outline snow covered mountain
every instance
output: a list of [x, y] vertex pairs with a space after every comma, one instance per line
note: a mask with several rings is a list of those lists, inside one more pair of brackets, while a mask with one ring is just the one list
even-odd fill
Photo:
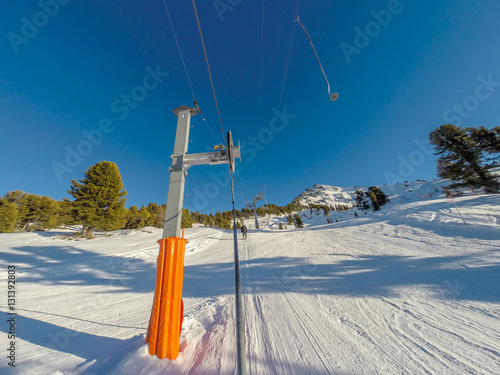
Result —
[[[500, 195], [474, 195], [469, 193], [453, 198], [467, 225], [462, 220], [449, 198], [441, 193], [442, 181], [420, 182], [379, 186], [392, 200], [379, 211], [331, 211], [330, 217], [339, 219], [328, 225], [324, 214], [306, 210], [300, 213], [306, 225], [305, 229], [278, 229], [279, 217], [263, 219], [259, 230], [251, 229], [247, 241], [239, 240], [249, 374], [460, 374], [499, 374], [500, 367]], [[16, 306], [15, 368], [10, 367], [6, 358], [0, 361], [0, 374], [118, 374], [123, 375], [234, 374], [236, 368], [233, 257], [232, 231], [196, 227], [188, 229], [183, 296], [186, 312], [181, 337], [188, 345], [175, 361], [161, 360], [148, 354], [144, 342], [153, 296], [160, 229], [125, 230], [102, 234], [93, 240], [70, 241], [63, 236], [71, 231], [61, 229], [44, 232], [0, 234], [0, 284], [5, 292], [8, 278], [7, 266], [15, 266], [17, 279]], [[301, 199], [320, 204], [352, 204], [357, 187], [341, 188], [317, 185], [301, 195]], [[0, 305], [2, 313], [0, 328], [3, 345], [7, 348], [7, 297]]]
[[[393, 203], [403, 203], [407, 202], [433, 198], [443, 194], [442, 188], [450, 183], [448, 180], [438, 180], [430, 181], [416, 180], [418, 181], [383, 185], [377, 186], [389, 197]], [[297, 197], [300, 202], [305, 205], [311, 204], [327, 205], [335, 207], [339, 207], [346, 206], [350, 208], [354, 206], [356, 197], [355, 191], [367, 191], [368, 187], [357, 186], [349, 187], [340, 187], [316, 184], [311, 188], [307, 189]]]
[[[429, 223], [448, 222], [463, 225], [459, 203], [457, 208], [454, 204], [457, 200], [465, 202], [471, 201], [475, 202], [479, 199], [477, 193], [464, 189], [453, 192], [461, 198], [452, 197], [453, 201], [443, 192], [443, 188], [450, 184], [450, 180], [435, 180], [431, 181], [417, 180], [418, 181], [381, 185], [377, 186], [391, 199], [389, 203], [382, 207], [380, 211], [374, 213], [372, 209], [364, 210], [356, 207], [356, 196], [355, 191], [367, 191], [368, 187], [357, 186], [349, 187], [339, 187], [317, 184], [301, 193], [297, 198], [300, 203], [306, 206], [310, 204], [324, 205], [335, 207], [338, 211], [332, 210], [328, 216], [332, 222], [351, 220], [363, 216], [376, 217], [380, 218], [385, 217], [409, 221], [424, 221]], [[316, 211], [305, 210], [299, 213], [304, 222], [305, 226], [326, 224], [327, 220], [322, 210]], [[494, 211], [486, 210], [481, 212], [481, 217], [477, 218], [473, 215], [467, 215], [467, 222], [485, 225], [497, 225], [497, 217]], [[277, 224], [281, 221], [283, 225], [286, 221], [286, 217], [279, 220], [269, 220], [271, 229], [277, 229]], [[263, 220], [264, 224], [268, 221]], [[347, 210], [343, 210], [344, 206]]]

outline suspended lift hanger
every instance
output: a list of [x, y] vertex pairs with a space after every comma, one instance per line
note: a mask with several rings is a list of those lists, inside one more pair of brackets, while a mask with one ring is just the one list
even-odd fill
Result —
[[299, 15], [295, 20], [300, 25], [304, 31], [309, 41], [316, 58], [324, 77], [328, 86], [328, 93], [330, 97], [331, 101], [333, 101], [337, 100], [339, 96], [337, 92], [331, 93], [330, 83], [329, 82], [321, 63], [317, 53], [310, 37], [307, 31], [299, 19]]

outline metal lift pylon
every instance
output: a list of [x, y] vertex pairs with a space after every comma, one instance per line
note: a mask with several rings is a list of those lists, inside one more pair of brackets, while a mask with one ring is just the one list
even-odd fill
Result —
[[256, 229], [259, 229], [258, 217], [256, 209], [256, 202], [263, 199], [263, 192], [261, 191], [259, 195], [251, 197], [253, 198], [253, 203], [246, 202], [246, 207], [248, 208], [252, 208], [254, 212], [255, 219], [255, 223]]
[[154, 298], [150, 320], [146, 337], [146, 343], [149, 343], [149, 353], [161, 359], [166, 357], [172, 360], [178, 357], [180, 346], [180, 337], [183, 315], [182, 290], [184, 267], [184, 259], [185, 245], [189, 242], [184, 237], [184, 231], [181, 238], [181, 227], [185, 180], [188, 170], [191, 166], [208, 164], [212, 165], [229, 164], [230, 170], [234, 172], [235, 165], [234, 158], [240, 158], [240, 146], [233, 146], [231, 131], [227, 136], [227, 149], [222, 145], [217, 146], [217, 151], [188, 155], [189, 134], [191, 117], [201, 112], [196, 104], [196, 107], [181, 106], [172, 110], [178, 118], [176, 135], [170, 170], [170, 179], [162, 240], [158, 241], [160, 248], [157, 264], [157, 274]]

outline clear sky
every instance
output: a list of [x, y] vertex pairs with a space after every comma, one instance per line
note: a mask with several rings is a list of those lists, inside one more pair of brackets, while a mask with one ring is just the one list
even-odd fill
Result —
[[[498, 126], [500, 117], [500, 2], [496, 0], [388, 1], [321, 1], [201, 0], [196, 1], [225, 133], [230, 130], [244, 148], [236, 185], [237, 208], [265, 187], [268, 201], [283, 205], [316, 183], [343, 186], [371, 186], [397, 181], [436, 178], [435, 157], [429, 153], [428, 134], [444, 122], [464, 126]], [[171, 109], [194, 102], [162, 0], [137, 1], [43, 0], [26, 2], [10, 1], [0, 4], [0, 196], [15, 189], [59, 199], [66, 197], [72, 179], [82, 179], [84, 170], [104, 159], [118, 164], [128, 193], [127, 206], [166, 202], [172, 151], [177, 121]], [[166, 0], [196, 98], [209, 125], [199, 116], [193, 117], [189, 153], [206, 152], [223, 139], [191, 1]], [[187, 177], [185, 207], [203, 212], [225, 211], [232, 207], [226, 166], [192, 166]], [[336, 102], [329, 101], [327, 86], [304, 32], [294, 21], [297, 6], [299, 18], [309, 32], [333, 89], [341, 95]]]

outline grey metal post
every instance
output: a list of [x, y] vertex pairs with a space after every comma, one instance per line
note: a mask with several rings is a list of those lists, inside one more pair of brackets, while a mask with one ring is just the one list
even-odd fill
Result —
[[254, 210], [255, 220], [256, 229], [259, 229], [258, 219], [257, 215], [256, 206], [256, 202], [254, 199], [254, 208], [253, 206]]
[[185, 176], [184, 163], [188, 149], [190, 122], [191, 117], [197, 114], [198, 110], [195, 107], [181, 106], [173, 110], [178, 119], [174, 150], [172, 156], [172, 165], [169, 169], [171, 173], [170, 178], [163, 233], [163, 238], [170, 237], [181, 237], [181, 227], [183, 200], [184, 196]]
[[229, 173], [231, 180], [232, 203], [233, 207], [233, 228], [234, 250], [235, 278], [235, 298], [236, 318], [237, 350], [238, 363], [237, 364], [238, 375], [247, 375], [246, 354], [245, 325], [244, 321], [242, 291], [240, 278], [239, 257], [237, 237], [234, 191], [234, 184], [232, 175]]
[[259, 229], [258, 219], [256, 207], [256, 202], [263, 199], [263, 194], [261, 190], [261, 193], [258, 195], [253, 197], [253, 205], [255, 217], [256, 229]]

